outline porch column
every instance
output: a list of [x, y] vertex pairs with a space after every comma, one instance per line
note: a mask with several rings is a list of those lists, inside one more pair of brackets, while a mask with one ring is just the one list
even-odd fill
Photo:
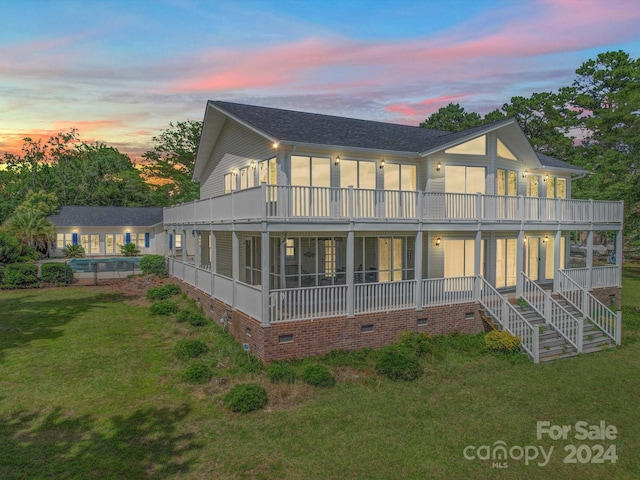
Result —
[[520, 229], [518, 234], [516, 252], [516, 297], [518, 298], [522, 296], [523, 290], [523, 276], [519, 273], [524, 271], [524, 240], [525, 234], [524, 230]]
[[593, 231], [589, 230], [587, 233], [587, 246], [585, 256], [586, 254], [586, 266], [588, 270], [587, 275], [587, 285], [585, 285], [586, 290], [591, 290], [591, 279], [593, 264]]
[[553, 285], [552, 290], [554, 293], [557, 292], [557, 277], [558, 277], [557, 273], [560, 268], [561, 248], [561, 231], [559, 230], [555, 232], [554, 245], [554, 268]]
[[346, 300], [347, 304], [347, 316], [350, 318], [354, 317], [354, 265], [355, 255], [354, 251], [355, 245], [354, 232], [351, 230], [347, 232], [347, 241], [346, 246], [347, 250], [346, 255], [346, 274], [347, 296]]
[[217, 253], [216, 236], [215, 231], [211, 230], [210, 232], [210, 251], [211, 273], [211, 294], [212, 298], [215, 297], [215, 278], [214, 274], [217, 270]]
[[236, 308], [236, 285], [239, 278], [240, 267], [239, 248], [239, 233], [236, 231], [232, 231], [232, 273], [233, 289], [232, 308]]
[[422, 310], [422, 280], [423, 274], [422, 270], [423, 266], [423, 234], [422, 230], [418, 230], [415, 237], [414, 256], [414, 277], [416, 282], [415, 291], [415, 310]]
[[622, 281], [621, 283], [622, 273], [623, 251], [623, 233], [621, 229], [616, 232], [615, 259], [615, 263], [618, 268], [618, 272], [617, 285], [618, 287], [622, 287]]
[[482, 233], [479, 229], [475, 234], [474, 251], [474, 276], [477, 276], [481, 274], [481, 260], [482, 260], [481, 256], [482, 248], [481, 250], [482, 238]]
[[171, 251], [169, 243], [169, 239], [172, 232], [171, 230], [165, 230], [165, 233], [166, 239], [164, 242], [163, 251], [165, 258], [167, 258], [171, 256]]
[[264, 230], [261, 234], [261, 271], [262, 303], [261, 314], [262, 312], [261, 320], [262, 326], [269, 326], [270, 324], [269, 306], [270, 284], [270, 274], [269, 269], [270, 263], [269, 232]]
[[187, 264], [187, 247], [188, 243], [187, 232], [186, 230], [181, 230], [181, 251], [182, 249], [181, 255], [183, 264]]
[[194, 261], [196, 268], [200, 267], [201, 263], [202, 256], [201, 253], [201, 247], [199, 246], [200, 240], [201, 242], [200, 236], [200, 232], [197, 230], [193, 230], [192, 232], [194, 244]]

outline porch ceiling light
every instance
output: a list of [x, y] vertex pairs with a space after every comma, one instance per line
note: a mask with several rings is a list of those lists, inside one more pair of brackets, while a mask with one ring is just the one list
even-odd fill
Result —
[[340, 156], [338, 156], [340, 155], [336, 156], [334, 163], [334, 165], [337, 165], [335, 166], [339, 165], [340, 161]]
[[379, 167], [380, 169], [384, 168], [385, 164], [385, 159], [383, 158], [380, 163]]
[[442, 166], [441, 162], [438, 162], [436, 168], [437, 171], [440, 171], [442, 167]]
[[439, 237], [438, 236], [435, 242], [435, 245], [438, 246], [442, 245], [441, 244], [441, 238]]
[[528, 176], [528, 170], [525, 169], [523, 173], [522, 177], [525, 178]]

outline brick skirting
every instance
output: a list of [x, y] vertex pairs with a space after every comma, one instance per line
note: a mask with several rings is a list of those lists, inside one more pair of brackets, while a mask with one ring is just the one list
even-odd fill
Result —
[[324, 354], [336, 349], [347, 350], [355, 350], [367, 347], [376, 349], [394, 342], [402, 332], [427, 332], [432, 335], [455, 333], [474, 334], [485, 330], [478, 312], [478, 304], [472, 303], [429, 307], [418, 311], [414, 309], [358, 315], [352, 318], [340, 317], [278, 323], [265, 327], [257, 320], [241, 312], [174, 277], [170, 277], [189, 297], [194, 299], [204, 313], [218, 324], [223, 324], [222, 320], [226, 313], [229, 320], [226, 324], [227, 331], [239, 342], [249, 344], [251, 352], [265, 363], [281, 360]]

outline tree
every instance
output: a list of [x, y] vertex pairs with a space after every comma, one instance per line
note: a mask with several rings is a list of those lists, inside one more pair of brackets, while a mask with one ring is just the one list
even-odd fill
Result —
[[474, 112], [469, 113], [465, 112], [464, 108], [457, 104], [450, 103], [446, 107], [442, 107], [436, 112], [430, 115], [424, 122], [420, 123], [420, 127], [434, 129], [450, 131], [461, 131], [484, 124], [480, 115]]
[[199, 185], [192, 181], [196, 156], [203, 122], [187, 120], [175, 124], [170, 123], [168, 128], [158, 136], [152, 139], [156, 144], [153, 149], [142, 155], [149, 162], [144, 168], [144, 173], [153, 185], [157, 204], [167, 205], [199, 199]]
[[55, 226], [49, 221], [37, 210], [26, 208], [18, 208], [11, 217], [9, 217], [3, 226], [7, 232], [17, 237], [21, 242], [30, 247], [35, 248], [41, 252], [48, 253], [49, 246], [55, 234]]

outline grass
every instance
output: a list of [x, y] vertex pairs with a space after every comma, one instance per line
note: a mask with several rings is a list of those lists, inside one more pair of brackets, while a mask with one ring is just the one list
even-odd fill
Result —
[[[300, 381], [272, 385], [263, 369], [213, 323], [200, 328], [177, 322], [175, 317], [151, 316], [144, 293], [137, 297], [95, 287], [0, 291], [0, 479], [64, 478], [69, 479], [169, 478], [182, 479], [420, 479], [427, 478], [640, 479], [638, 402], [640, 398], [640, 312], [640, 267], [628, 266], [624, 270], [623, 348], [535, 366], [519, 356], [487, 354], [480, 336], [456, 335], [431, 339], [421, 358], [425, 375], [413, 382], [393, 382], [375, 374], [375, 351], [333, 352], [323, 357], [290, 363], [299, 372], [311, 362], [326, 364], [339, 381], [332, 389], [313, 388]], [[510, 460], [506, 469], [492, 468], [491, 461], [465, 460], [462, 452], [467, 445], [492, 445], [500, 439], [510, 446], [540, 445], [555, 449], [546, 467]], [[610, 442], [536, 439], [537, 420], [570, 425], [582, 420], [595, 425], [602, 420], [618, 428], [618, 439]], [[187, 385], [180, 380], [186, 363], [175, 357], [173, 347], [181, 339], [204, 341], [211, 350], [194, 361], [205, 362], [214, 372], [214, 378], [205, 385]], [[269, 403], [264, 410], [244, 415], [227, 412], [220, 399], [235, 384], [253, 382], [268, 388]], [[564, 464], [565, 444], [615, 443], [619, 459], [615, 464]]]

